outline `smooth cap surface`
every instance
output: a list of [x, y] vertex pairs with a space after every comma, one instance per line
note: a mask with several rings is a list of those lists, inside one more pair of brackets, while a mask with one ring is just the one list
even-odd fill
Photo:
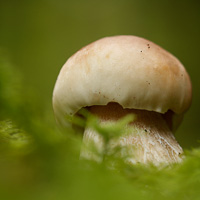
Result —
[[65, 116], [75, 114], [81, 107], [96, 105], [106, 105], [110, 102], [117, 102], [124, 108], [129, 108], [140, 109], [164, 113], [170, 110], [177, 114], [182, 114], [187, 110], [191, 103], [191, 98], [192, 88], [190, 79], [185, 69], [178, 59], [168, 52], [152, 42], [142, 38], [134, 36], [116, 36], [112, 37], [107, 37], [96, 41], [81, 49], [67, 60], [61, 70], [56, 82], [53, 94], [53, 107], [58, 122], [65, 126]]

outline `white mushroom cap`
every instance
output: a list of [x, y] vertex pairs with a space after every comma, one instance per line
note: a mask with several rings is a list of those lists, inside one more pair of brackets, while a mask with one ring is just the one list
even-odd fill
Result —
[[106, 105], [110, 102], [117, 102], [124, 108], [138, 109], [165, 113], [170, 110], [177, 114], [182, 114], [187, 110], [191, 103], [191, 98], [192, 88], [190, 79], [185, 69], [178, 59], [168, 52], [152, 42], [142, 38], [134, 36], [116, 36], [112, 37], [107, 37], [96, 41], [83, 48], [69, 58], [62, 68], [56, 82], [53, 94], [53, 108], [58, 122], [65, 126], [66, 122], [65, 115], [73, 115], [83, 107], [95, 105]]

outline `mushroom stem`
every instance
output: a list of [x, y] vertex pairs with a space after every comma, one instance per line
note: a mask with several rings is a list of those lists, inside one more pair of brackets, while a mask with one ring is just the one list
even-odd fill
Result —
[[[95, 106], [89, 107], [89, 111], [94, 114], [98, 116], [101, 124], [111, 123], [115, 123], [115, 122], [128, 114], [133, 114], [137, 117], [134, 121], [127, 125], [123, 134], [119, 138], [109, 140], [109, 146], [105, 146], [105, 142], [102, 136], [94, 130], [90, 128], [86, 128], [84, 132], [83, 141], [84, 147], [81, 153], [81, 157], [94, 160], [101, 162], [103, 158], [103, 153], [105, 149], [111, 151], [116, 147], [121, 147], [120, 155], [125, 158], [126, 161], [134, 164], [137, 163], [152, 163], [156, 165], [163, 163], [174, 163], [182, 161], [182, 155], [183, 151], [181, 147], [176, 140], [172, 132], [168, 126], [162, 114], [155, 112], [142, 110], [130, 109], [123, 109], [119, 104], [115, 103], [110, 103], [105, 106]], [[93, 152], [90, 148], [87, 148], [88, 144], [91, 144], [91, 141], [97, 149], [98, 153]]]

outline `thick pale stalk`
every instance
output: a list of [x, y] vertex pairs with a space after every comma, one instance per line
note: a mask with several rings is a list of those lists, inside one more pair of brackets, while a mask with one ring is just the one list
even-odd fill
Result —
[[[134, 114], [136, 117], [136, 119], [126, 127], [123, 134], [116, 140], [111, 140], [109, 144], [109, 149], [111, 152], [113, 148], [117, 146], [121, 147], [120, 156], [124, 157], [127, 162], [136, 163], [152, 163], [156, 165], [163, 163], [174, 163], [182, 161], [182, 155], [183, 151], [178, 143], [175, 138], [162, 115], [158, 113], [149, 111], [129, 109], [123, 109], [119, 104], [111, 103], [106, 106], [94, 106], [89, 108], [90, 112], [96, 115], [100, 118], [100, 123], [113, 123], [128, 114]], [[98, 152], [95, 153], [87, 148], [83, 148], [81, 153], [81, 157], [95, 160], [100, 162], [103, 158], [101, 157], [102, 153], [105, 149], [105, 143], [102, 136], [101, 136], [93, 130], [89, 128], [86, 128], [84, 134], [83, 143], [85, 147], [92, 143], [96, 148]]]

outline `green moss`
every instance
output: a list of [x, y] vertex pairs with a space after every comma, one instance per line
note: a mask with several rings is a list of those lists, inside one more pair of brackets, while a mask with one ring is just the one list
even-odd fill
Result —
[[[15, 69], [12, 66], [6, 59], [0, 56], [0, 124], [0, 199], [35, 199], [39, 200], [50, 199], [84, 199], [88, 200], [109, 199], [132, 199], [173, 199], [199, 199], [200, 193], [200, 149], [195, 149], [186, 153], [186, 157], [182, 163], [169, 166], [164, 166], [159, 169], [152, 165], [145, 166], [141, 165], [129, 166], [113, 154], [107, 157], [104, 162], [100, 164], [90, 161], [79, 160], [79, 154], [82, 137], [69, 128], [62, 132], [56, 126], [50, 107], [42, 110], [38, 104], [39, 95], [25, 94], [24, 91], [27, 91], [27, 86], [23, 86], [20, 78], [16, 77]], [[88, 125], [99, 131], [108, 141], [116, 135], [120, 135], [120, 130], [130, 119], [125, 119], [119, 122], [118, 126], [99, 127], [97, 119], [90, 117]]]

